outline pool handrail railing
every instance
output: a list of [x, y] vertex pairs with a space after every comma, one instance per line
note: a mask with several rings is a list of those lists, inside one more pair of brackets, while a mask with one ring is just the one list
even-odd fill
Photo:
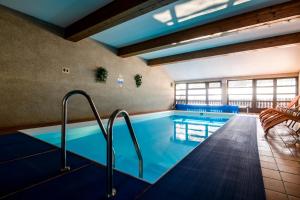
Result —
[[[105, 139], [107, 142], [107, 133], [105, 129], [99, 114], [95, 105], [92, 99], [85, 91], [81, 90], [72, 90], [65, 95], [62, 101], [62, 118], [61, 137], [61, 171], [69, 171], [71, 167], [67, 166], [66, 151], [66, 126], [68, 122], [67, 118], [67, 114], [68, 108], [67, 110], [68, 105], [68, 101], [71, 96], [76, 95], [81, 95], [85, 97], [87, 99], [90, 106], [98, 124]], [[112, 150], [113, 152], [113, 162], [114, 160], [114, 150]]]
[[107, 176], [106, 174], [107, 181], [106, 185], [107, 189], [107, 197], [110, 198], [116, 195], [116, 191], [114, 187], [113, 186], [113, 164], [112, 166], [113, 160], [113, 151], [112, 147], [113, 143], [113, 126], [116, 118], [121, 115], [125, 120], [127, 126], [137, 154], [139, 161], [139, 178], [143, 178], [143, 159], [138, 142], [137, 141], [134, 130], [133, 129], [132, 124], [130, 120], [129, 115], [125, 110], [117, 109], [111, 115], [108, 121], [107, 128]]

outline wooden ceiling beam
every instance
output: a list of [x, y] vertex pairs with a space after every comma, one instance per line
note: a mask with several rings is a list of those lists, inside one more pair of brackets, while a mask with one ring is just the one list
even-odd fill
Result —
[[127, 57], [155, 51], [186, 44], [195, 39], [209, 36], [230, 31], [236, 31], [241, 29], [264, 24], [280, 20], [292, 18], [300, 15], [300, 0], [292, 0], [292, 1], [280, 4], [239, 15], [231, 17], [221, 20], [202, 25], [188, 29], [162, 36], [142, 42], [128, 46], [123, 47], [118, 50], [118, 55], [122, 57]]
[[201, 50], [185, 53], [170, 56], [153, 59], [147, 60], [147, 64], [150, 66], [156, 66], [164, 64], [169, 64], [171, 63], [184, 61], [201, 58], [228, 54], [233, 53], [246, 51], [259, 49], [279, 46], [291, 44], [300, 43], [300, 32], [299, 32], [297, 33], [296, 33], [284, 35], [268, 38], [251, 41], [245, 42], [213, 48], [209, 49]]
[[85, 38], [107, 29], [147, 13], [167, 5], [176, 1], [177, 0], [115, 0], [81, 19], [75, 22], [69, 26], [65, 28], [65, 38], [71, 41], [78, 41]]

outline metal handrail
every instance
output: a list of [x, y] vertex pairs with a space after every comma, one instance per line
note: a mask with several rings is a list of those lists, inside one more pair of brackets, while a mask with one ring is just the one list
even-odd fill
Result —
[[80, 90], [74, 90], [69, 92], [64, 96], [64, 97], [62, 101], [62, 119], [61, 138], [61, 170], [63, 171], [67, 171], [71, 169], [69, 168], [71, 167], [67, 166], [66, 157], [66, 132], [67, 116], [67, 112], [68, 100], [71, 96], [76, 95], [81, 95], [85, 97], [88, 101], [91, 108], [96, 119], [104, 137], [107, 142], [107, 134], [99, 114], [93, 101], [89, 95], [84, 91]]
[[125, 110], [117, 109], [119, 110], [114, 111], [110, 117], [107, 126], [107, 155], [107, 183], [107, 196], [108, 198], [112, 197], [116, 194], [116, 190], [113, 187], [113, 151], [112, 147], [113, 143], [113, 126], [116, 118], [121, 114], [124, 118], [130, 133], [131, 138], [133, 142], [139, 161], [139, 177], [142, 178], [143, 176], [143, 160], [139, 145], [135, 136], [135, 134], [130, 120], [129, 115]]

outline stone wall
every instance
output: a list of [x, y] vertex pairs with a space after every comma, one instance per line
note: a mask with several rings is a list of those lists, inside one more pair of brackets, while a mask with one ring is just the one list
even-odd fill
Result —
[[[160, 68], [152, 68], [148, 66], [138, 57], [126, 58], [120, 58], [110, 49], [91, 39], [85, 39], [76, 43], [68, 41], [13, 12], [0, 7], [0, 122], [0, 128], [58, 122], [61, 118], [61, 100], [65, 93], [74, 89], [81, 89], [87, 91], [93, 98], [101, 115], [107, 115], [117, 108], [123, 108], [130, 112], [147, 112], [170, 109], [174, 99], [174, 89], [171, 85], [172, 79]], [[82, 97], [74, 97], [70, 101], [70, 119], [75, 120], [81, 120], [93, 117], [88, 105]], [[95, 69], [101, 66], [105, 68], [110, 72], [106, 83], [99, 83], [95, 81]], [[143, 76], [143, 84], [138, 89], [135, 85], [134, 75], [138, 73]], [[118, 86], [117, 79], [119, 75], [123, 76], [125, 82], [122, 88]], [[69, 74], [62, 73], [63, 66], [71, 69]]]

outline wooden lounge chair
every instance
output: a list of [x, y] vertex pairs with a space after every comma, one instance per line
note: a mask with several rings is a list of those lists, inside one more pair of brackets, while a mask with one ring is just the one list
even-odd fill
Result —
[[293, 122], [288, 125], [294, 124], [293, 125], [296, 123], [300, 123], [300, 111], [297, 109], [289, 109], [288, 112], [277, 111], [278, 113], [278, 114], [272, 117], [271, 117], [265, 121], [264, 122], [262, 125], [262, 126], [264, 130], [266, 135], [268, 134], [269, 130], [275, 126], [284, 122], [290, 121]]
[[300, 106], [296, 106], [295, 108], [291, 109], [286, 108], [276, 109], [272, 111], [268, 114], [264, 116], [260, 119], [263, 127], [266, 124], [271, 122], [272, 121], [276, 120], [276, 119], [281, 117], [286, 114], [290, 114], [292, 115], [296, 112], [298, 112]]
[[[278, 108], [273, 109], [275, 108], [269, 108], [265, 110], [262, 111], [259, 115], [259, 117], [260, 119], [266, 116], [267, 115], [272, 114], [278, 110], [279, 109], [284, 109], [284, 107], [276, 107]], [[297, 96], [285, 107], [289, 109], [291, 108], [298, 103], [299, 99], [300, 99], [300, 95]]]
[[[260, 118], [261, 123], [263, 124], [267, 121], [274, 120], [274, 118], [280, 117], [282, 114], [283, 113], [288, 113], [293, 109], [289, 108], [277, 108], [279, 109], [274, 109], [270, 111], [266, 114]], [[297, 107], [294, 109], [298, 109], [298, 105]]]

